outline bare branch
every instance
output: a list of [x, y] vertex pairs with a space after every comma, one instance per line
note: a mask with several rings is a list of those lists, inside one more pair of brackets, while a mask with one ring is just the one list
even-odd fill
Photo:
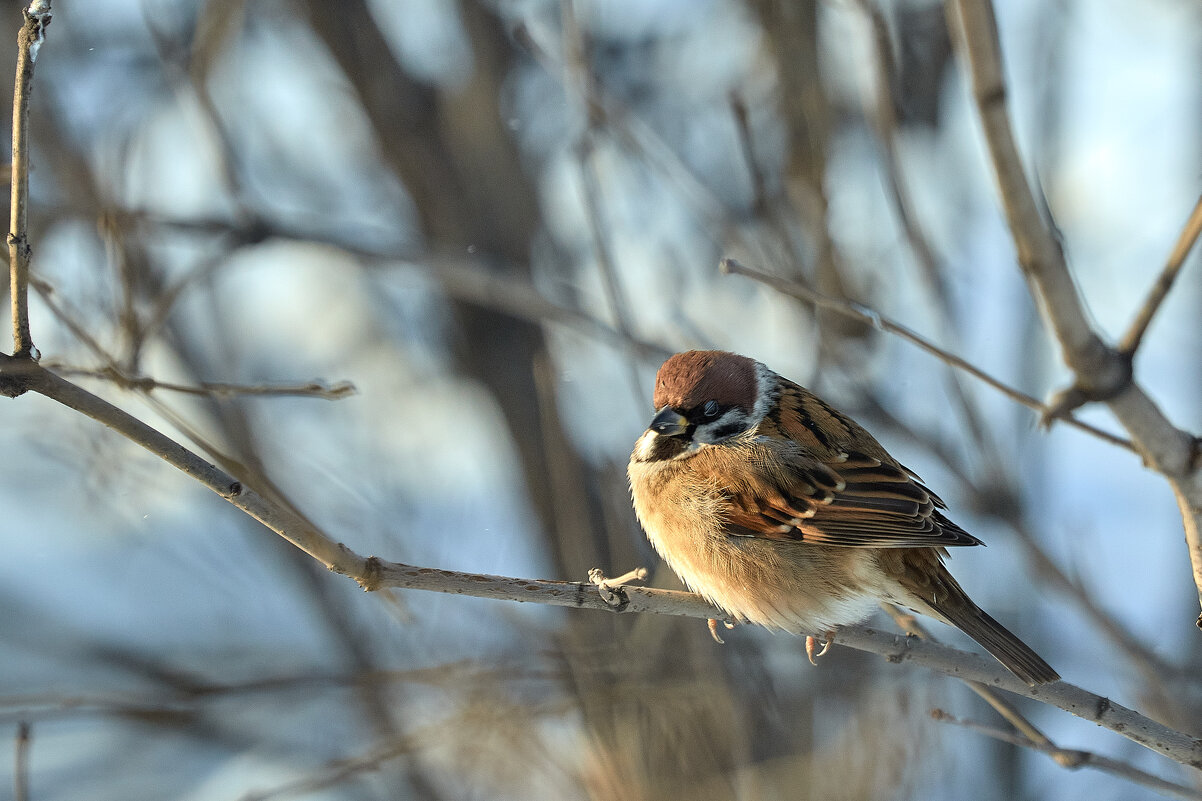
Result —
[[1061, 748], [1049, 742], [1032, 741], [1020, 735], [971, 721], [960, 720], [941, 710], [932, 710], [932, 717], [936, 720], [960, 726], [1000, 741], [1048, 754], [1060, 765], [1073, 769], [1088, 767], [1114, 775], [1172, 797], [1195, 801], [1202, 799], [1202, 793], [1191, 787], [1167, 781], [1127, 763], [1116, 760], [1088, 751]]
[[478, 266], [475, 262], [434, 259], [429, 273], [438, 280], [449, 296], [500, 311], [513, 317], [541, 324], [557, 324], [576, 331], [616, 348], [631, 350], [639, 356], [646, 359], [665, 358], [672, 352], [661, 345], [639, 339], [615, 328], [588, 314], [562, 306], [548, 299], [529, 282], [510, 276], [502, 276]]
[[1196, 438], [1175, 427], [1132, 377], [1131, 353], [1124, 353], [1107, 346], [1092, 329], [1058, 242], [1043, 219], [1017, 150], [1008, 111], [997, 28], [992, 6], [988, 0], [947, 0], [947, 7], [953, 30], [958, 30], [958, 48], [969, 77], [1019, 263], [1060, 345], [1064, 362], [1074, 372], [1075, 382], [1053, 405], [1048, 418], [1058, 418], [1085, 402], [1104, 401], [1131, 436], [1132, 443], [1148, 465], [1168, 479], [1180, 508], [1199, 603], [1202, 607], [1202, 478], [1197, 469], [1198, 444]]
[[319, 379], [315, 379], [299, 384], [258, 384], [250, 385], [219, 382], [200, 382], [194, 386], [164, 381], [141, 375], [128, 375], [111, 365], [99, 369], [65, 366], [48, 360], [42, 365], [62, 375], [82, 376], [109, 381], [124, 389], [146, 392], [163, 390], [210, 398], [229, 398], [241, 396], [294, 396], [309, 397], [327, 400], [341, 400], [357, 393], [357, 388], [352, 382], [343, 380], [332, 383]]
[[1135, 354], [1149, 325], [1170, 290], [1188, 255], [1202, 232], [1202, 196], [1200, 196], [1183, 229], [1162, 271], [1131, 326], [1119, 345], [1119, 351], [1131, 357]]
[[28, 774], [29, 752], [31, 740], [31, 724], [25, 720], [18, 723], [14, 753], [14, 801], [29, 801], [29, 779]]
[[386, 743], [361, 756], [357, 757], [332, 761], [318, 772], [286, 783], [268, 790], [244, 794], [239, 801], [263, 801], [282, 796], [294, 796], [308, 794], [337, 785], [355, 777], [361, 773], [378, 769], [389, 760], [394, 759], [414, 749], [421, 739], [413, 737], [401, 737], [392, 742]]
[[894, 53], [885, 17], [875, 0], [856, 0], [862, 12], [867, 16], [872, 27], [875, 61], [875, 95], [865, 99], [866, 113], [881, 144], [886, 188], [900, 224], [913, 253], [923, 278], [942, 309], [947, 308], [948, 296], [947, 289], [939, 273], [937, 259], [927, 238], [917, 221], [912, 199], [903, 179], [898, 143], [898, 128], [892, 91], [896, 81], [893, 71]]
[[49, 0], [34, 0], [23, 12], [25, 21], [18, 35], [18, 51], [13, 104], [10, 226], [8, 237], [10, 272], [11, 312], [13, 326], [14, 356], [25, 358], [34, 358], [35, 351], [31, 335], [28, 308], [28, 288], [30, 249], [27, 230], [27, 209], [29, 185], [28, 112], [35, 61], [51, 19]]
[[[795, 281], [790, 281], [746, 267], [733, 258], [723, 258], [719, 267], [725, 273], [743, 275], [766, 285], [781, 293], [865, 322], [882, 331], [896, 335], [954, 367], [970, 374], [1017, 402], [1042, 414], [1047, 411], [1046, 406], [1037, 399], [1009, 386], [964, 359], [941, 348], [910, 329], [859, 303], [832, 298]], [[1130, 442], [1068, 415], [1065, 422], [1119, 447], [1134, 450]]]
[[[1060, 244], [1046, 225], [1019, 156], [1006, 104], [1007, 90], [1004, 78], [995, 17], [989, 0], [949, 0], [950, 29], [960, 32], [960, 48], [969, 71], [973, 95], [977, 104], [998, 183], [1003, 207], [1014, 239], [1019, 264], [1028, 280], [1039, 285], [1045, 313], [1065, 351], [1075, 360], [1070, 366], [1087, 373], [1096, 381], [1108, 379], [1118, 382], [1113, 356], [1092, 330], [1072, 279], [1064, 265], [1064, 257]], [[1053, 315], [1046, 306], [1054, 306], [1057, 312]]]

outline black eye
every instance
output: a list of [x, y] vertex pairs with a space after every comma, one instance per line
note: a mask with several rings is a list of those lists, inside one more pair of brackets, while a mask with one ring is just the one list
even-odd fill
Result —
[[711, 400], [706, 402], [703, 407], [703, 415], [708, 419], [713, 419], [719, 416], [720, 410], [719, 404], [715, 401]]

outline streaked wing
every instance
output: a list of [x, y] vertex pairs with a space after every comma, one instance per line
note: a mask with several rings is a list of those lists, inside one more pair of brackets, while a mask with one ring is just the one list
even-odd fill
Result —
[[728, 504], [727, 529], [731, 535], [847, 547], [900, 548], [978, 545], [982, 543], [940, 513], [946, 504], [910, 471], [894, 461], [864, 429], [801, 387], [789, 383], [781, 399], [778, 412], [761, 427], [775, 427], [800, 448], [786, 449], [760, 461], [757, 479], [726, 491]]
[[976, 545], [982, 543], [940, 513], [945, 504], [903, 468], [888, 465], [863, 454], [849, 454], [844, 462], [802, 467], [790, 466], [781, 474], [727, 493], [731, 511], [727, 519], [727, 529], [731, 535], [847, 547], [901, 548]]

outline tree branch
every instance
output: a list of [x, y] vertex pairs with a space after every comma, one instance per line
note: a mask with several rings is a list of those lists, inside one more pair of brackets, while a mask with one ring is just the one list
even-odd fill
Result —
[[1200, 606], [1202, 602], [1202, 483], [1197, 468], [1197, 439], [1175, 427], [1132, 377], [1131, 352], [1123, 353], [1106, 345], [1093, 330], [1071, 276], [1062, 249], [1043, 219], [1018, 153], [1006, 104], [1006, 92], [995, 16], [990, 0], [946, 0], [952, 29], [957, 32], [957, 47], [970, 80], [999, 189], [999, 193], [1021, 267], [1045, 319], [1059, 340], [1063, 361], [1075, 374], [1075, 384], [1060, 395], [1048, 416], [1053, 419], [1088, 401], [1104, 401], [1127, 431], [1146, 464], [1169, 479], [1182, 515], [1188, 549]]
[[25, 21], [18, 35], [18, 54], [13, 101], [11, 189], [10, 229], [8, 237], [10, 273], [11, 310], [15, 357], [33, 358], [35, 351], [31, 335], [28, 310], [28, 288], [29, 264], [31, 252], [27, 232], [27, 215], [29, 164], [28, 143], [28, 110], [35, 62], [51, 18], [49, 0], [34, 0], [23, 12]]
[[932, 710], [932, 717], [939, 721], [961, 726], [984, 736], [1046, 754], [1060, 765], [1069, 769], [1092, 768], [1149, 788], [1159, 793], [1188, 801], [1200, 801], [1202, 793], [1195, 788], [1165, 780], [1130, 764], [1087, 751], [1062, 748], [1049, 741], [1033, 741], [1019, 734], [998, 729], [971, 721], [960, 720], [941, 710]]
[[1187, 256], [1202, 233], [1202, 196], [1200, 196], [1183, 229], [1161, 273], [1128, 331], [1120, 342], [1119, 352], [1130, 355], [1135, 354], [1149, 325], [1171, 288], [1184, 263]]
[[29, 801], [29, 779], [28, 770], [31, 739], [31, 723], [23, 720], [18, 723], [14, 753], [14, 801]]

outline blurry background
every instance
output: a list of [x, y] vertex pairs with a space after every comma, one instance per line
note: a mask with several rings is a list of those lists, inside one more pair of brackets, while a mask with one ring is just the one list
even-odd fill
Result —
[[[679, 586], [651, 554], [631, 513], [624, 474], [628, 450], [649, 419], [651, 378], [666, 354], [696, 346], [751, 354], [850, 412], [949, 501], [955, 519], [991, 546], [955, 552], [951, 567], [974, 597], [1076, 683], [1198, 735], [1200, 632], [1179, 517], [1167, 486], [1128, 452], [1063, 425], [1039, 432], [1032, 413], [908, 344], [716, 269], [721, 256], [872, 306], [1036, 397], [1045, 397], [1068, 378], [1022, 282], [939, 3], [784, 0], [209, 0], [59, 0], [36, 69], [32, 115], [33, 334], [44, 361], [283, 499], [358, 552], [424, 566], [560, 580], [648, 565], [657, 586]], [[43, 397], [4, 403], [0, 444], [0, 785], [10, 789], [18, 721], [28, 721], [31, 798], [664, 799], [1143, 798], [1150, 792], [930, 719], [932, 708], [1000, 726], [993, 712], [955, 681], [837, 647], [814, 668], [805, 663], [800, 639], [740, 628], [718, 647], [699, 621], [575, 612], [422, 593], [368, 596], [140, 449]], [[1202, 5], [1168, 0], [1028, 1], [998, 4], [1019, 145], [1043, 188], [1091, 314], [1111, 338], [1126, 327], [1197, 197], [1202, 166]], [[1136, 373], [1179, 426], [1198, 431], [1201, 287], [1195, 254], [1141, 350]], [[1182, 781], [1175, 765], [1055, 709], [1023, 705], [1059, 744], [1098, 750]], [[0, 64], [12, 64], [21, 4], [2, 3]], [[239, 386], [188, 394], [133, 380], [147, 377], [196, 389], [208, 381]], [[263, 395], [237, 389], [304, 387], [311, 391]], [[1117, 431], [1103, 408], [1081, 417]]]

